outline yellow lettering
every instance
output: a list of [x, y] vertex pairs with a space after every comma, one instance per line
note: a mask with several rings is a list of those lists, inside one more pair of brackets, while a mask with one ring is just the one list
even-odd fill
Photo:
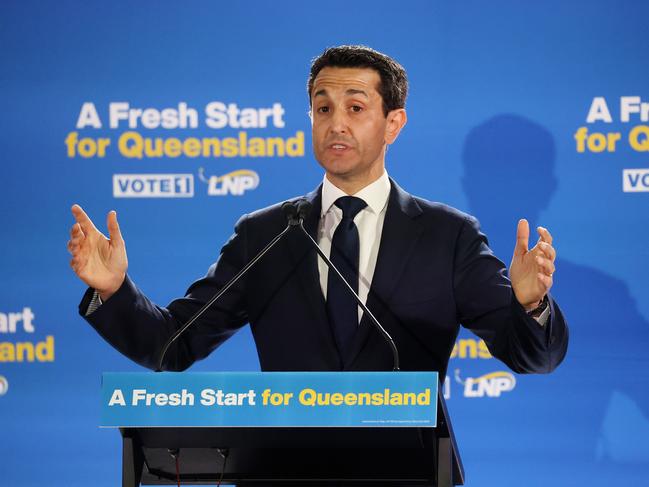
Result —
[[588, 128], [583, 126], [578, 128], [574, 135], [576, 142], [576, 148], [577, 152], [582, 153], [585, 151], [585, 143], [587, 136]]
[[266, 155], [266, 149], [264, 139], [259, 137], [254, 137], [249, 140], [249, 155], [252, 157], [262, 157]]
[[53, 362], [55, 357], [54, 345], [54, 337], [50, 335], [43, 341], [34, 343], [32, 342], [19, 342], [15, 343], [7, 342], [0, 342], [0, 363], [7, 362]]
[[467, 356], [471, 358], [477, 358], [477, 345], [476, 340], [472, 339], [459, 339], [459, 351], [458, 353], [460, 358], [467, 358]]
[[230, 138], [224, 138], [222, 141], [223, 157], [233, 157], [237, 156], [238, 152], [237, 139], [229, 137]]
[[344, 401], [345, 405], [351, 406], [357, 404], [359, 399], [356, 393], [346, 393], [344, 397]]
[[[242, 131], [238, 133], [237, 137], [215, 138], [198, 138], [192, 137], [181, 139], [176, 137], [162, 138], [154, 138], [144, 137], [134, 130], [122, 133], [118, 140], [118, 149], [121, 155], [127, 158], [155, 158], [164, 157], [175, 158], [181, 156], [193, 158], [198, 157], [267, 157], [304, 156], [304, 131], [298, 131], [294, 137], [285, 138], [279, 137], [256, 137], [248, 138], [247, 132]], [[105, 157], [106, 149], [110, 144], [110, 139], [104, 138], [95, 140], [90, 138], [78, 139], [77, 132], [71, 132], [65, 139], [68, 157], [74, 157], [78, 154], [82, 157]]]
[[605, 135], [601, 133], [593, 133], [588, 137], [587, 141], [587, 145], [588, 149], [592, 152], [601, 152], [605, 150], [607, 144]]
[[35, 348], [36, 356], [37, 360], [41, 362], [54, 362], [54, 336], [48, 335], [45, 341], [39, 342], [37, 343]]
[[300, 393], [298, 397], [300, 404], [307, 406], [315, 406], [316, 396], [316, 392], [312, 389], [303, 389]]
[[267, 153], [268, 156], [275, 156], [275, 151], [277, 148], [277, 156], [285, 156], [284, 143], [284, 139], [277, 137], [273, 138], [268, 138], [267, 141], [268, 144]]
[[202, 153], [203, 157], [213, 156], [218, 158], [221, 154], [220, 140], [217, 138], [203, 138], [203, 148]]
[[424, 406], [430, 405], [431, 404], [430, 399], [431, 391], [428, 387], [425, 391], [417, 395], [417, 405]]
[[480, 358], [484, 359], [488, 359], [492, 358], [492, 356], [488, 349], [488, 348], [484, 340], [480, 340], [478, 344], [478, 354]]
[[178, 138], [170, 138], [164, 141], [164, 152], [167, 157], [175, 158], [181, 155], [182, 144]]
[[35, 358], [34, 353], [34, 347], [33, 343], [27, 342], [17, 342], [16, 345], [16, 361], [21, 362], [25, 361], [25, 355], [27, 355], [26, 361], [30, 362], [34, 362]]
[[247, 133], [245, 132], [239, 132], [238, 136], [239, 140], [239, 147], [240, 153], [239, 155], [244, 158], [247, 154]]
[[388, 404], [394, 406], [399, 405], [403, 405], [403, 395], [400, 393], [392, 393]]
[[631, 130], [629, 134], [629, 143], [632, 148], [636, 151], [641, 152], [649, 152], [649, 126], [645, 125], [638, 125]]
[[13, 344], [8, 342], [0, 342], [0, 362], [15, 362], [15, 350]]
[[340, 393], [332, 393], [330, 397], [330, 404], [336, 406], [340, 406], [343, 402], [343, 395]]
[[163, 152], [163, 147], [162, 140], [158, 138], [154, 139], [148, 138], [144, 138], [144, 154], [148, 157], [163, 157], [164, 153]]
[[121, 155], [127, 158], [136, 158], [141, 159], [143, 155], [143, 141], [141, 136], [139, 133], [132, 131], [126, 131], [118, 138], [118, 149]]
[[286, 153], [291, 157], [304, 156], [304, 131], [298, 131], [295, 137], [288, 138], [286, 142]]

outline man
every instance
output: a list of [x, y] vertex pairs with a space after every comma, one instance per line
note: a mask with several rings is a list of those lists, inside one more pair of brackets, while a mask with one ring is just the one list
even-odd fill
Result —
[[[549, 231], [539, 226], [540, 241], [528, 251], [529, 226], [525, 220], [519, 221], [515, 250], [507, 280], [505, 266], [491, 253], [475, 219], [452, 208], [413, 197], [397, 186], [385, 172], [385, 153], [406, 123], [407, 78], [404, 69], [391, 58], [366, 47], [343, 46], [328, 49], [312, 63], [309, 85], [314, 156], [326, 171], [323, 184], [305, 197], [314, 208], [303, 224], [345, 274], [396, 343], [404, 370], [437, 370], [443, 378], [460, 322], [484, 339], [491, 353], [517, 372], [550, 372], [562, 361], [568, 345], [567, 327], [558, 306], [549, 295], [556, 256]], [[179, 371], [207, 355], [245, 323], [250, 323], [263, 370], [391, 370], [392, 358], [390, 348], [319, 258], [302, 233], [290, 232], [249, 274], [222, 297], [171, 349], [164, 368]], [[164, 308], [152, 304], [127, 277], [127, 256], [115, 212], [108, 213], [109, 241], [101, 234], [77, 204], [71, 209], [76, 220], [69, 244], [74, 272], [90, 287], [80, 306], [80, 312], [109, 343], [138, 363], [153, 369], [164, 342], [287, 224], [279, 204], [242, 217], [207, 276], [191, 285], [185, 297]]]

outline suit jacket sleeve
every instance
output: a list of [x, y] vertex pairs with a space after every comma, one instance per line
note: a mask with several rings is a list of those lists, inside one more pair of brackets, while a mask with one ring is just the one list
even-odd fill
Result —
[[[235, 233], [225, 245], [216, 263], [211, 266], [206, 276], [190, 285], [184, 298], [175, 300], [166, 307], [160, 307], [152, 302], [139, 290], [128, 276], [117, 292], [93, 313], [85, 317], [85, 312], [93, 294], [92, 288], [87, 290], [79, 306], [79, 312], [107, 342], [123, 354], [142, 366], [153, 369], [157, 368], [158, 356], [169, 337], [185, 323], [233, 276], [247, 263], [246, 246], [246, 215], [240, 219], [235, 228]], [[245, 296], [245, 278], [235, 285], [197, 321], [186, 331], [168, 351], [164, 366], [164, 370], [184, 370], [197, 360], [204, 358], [248, 321]]]
[[488, 247], [486, 238], [479, 230], [478, 221], [467, 215], [458, 238], [455, 254], [454, 288], [460, 321], [466, 327], [470, 329], [485, 341], [492, 355], [502, 361], [514, 371], [520, 373], [549, 373], [561, 363], [566, 353], [568, 341], [568, 329], [561, 310], [553, 298], [549, 295], [550, 317], [545, 326], [540, 326], [538, 322], [529, 316], [515, 298], [504, 264], [496, 258]]

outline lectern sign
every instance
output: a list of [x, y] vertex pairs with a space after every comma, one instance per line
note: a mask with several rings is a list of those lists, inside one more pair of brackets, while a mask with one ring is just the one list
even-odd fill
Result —
[[199, 426], [266, 427], [436, 427], [438, 373], [434, 372], [350, 372], [190, 373], [103, 373], [102, 386], [101, 427], [195, 427]]

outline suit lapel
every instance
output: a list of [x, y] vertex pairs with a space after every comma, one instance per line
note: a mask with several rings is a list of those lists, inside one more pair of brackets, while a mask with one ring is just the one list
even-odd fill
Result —
[[[306, 301], [316, 318], [316, 322], [312, 324], [316, 328], [316, 333], [321, 339], [326, 349], [337, 355], [337, 361], [339, 368], [342, 362], [335, 343], [335, 339], [328, 319], [325, 300], [321, 289], [317, 261], [317, 254], [301, 231], [297, 228], [293, 230], [293, 234], [289, 241], [293, 263], [297, 267], [300, 280]], [[304, 222], [305, 229], [316, 242], [321, 209], [321, 184], [317, 189], [306, 195], [305, 199], [313, 205], [311, 211]]]
[[[417, 219], [422, 210], [412, 196], [401, 189], [391, 178], [390, 180], [392, 187], [387, 207], [375, 269], [367, 301], [367, 306], [379, 321], [383, 309], [393, 293], [407, 263], [412, 254], [423, 231], [423, 227]], [[363, 314], [354, 342], [349, 362], [347, 366], [351, 365], [364, 346], [368, 338], [370, 330], [374, 327], [369, 317]]]

